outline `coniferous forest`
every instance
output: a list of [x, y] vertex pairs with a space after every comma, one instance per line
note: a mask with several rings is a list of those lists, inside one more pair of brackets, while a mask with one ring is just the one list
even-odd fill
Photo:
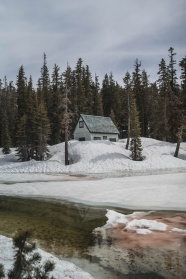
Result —
[[[176, 55], [174, 48], [170, 47], [166, 59], [162, 58], [159, 63], [158, 78], [155, 82], [151, 83], [147, 72], [142, 67], [142, 63], [137, 59], [134, 61], [133, 72], [124, 72], [123, 79], [123, 86], [119, 85], [112, 73], [106, 74], [101, 82], [96, 75], [92, 74], [88, 65], [84, 66], [82, 58], [79, 58], [73, 70], [69, 64], [63, 73], [57, 64], [54, 65], [51, 73], [49, 72], [46, 54], [44, 54], [43, 64], [40, 71], [36, 88], [33, 87], [32, 76], [26, 76], [23, 65], [19, 68], [15, 83], [7, 80], [6, 76], [0, 80], [0, 146], [5, 154], [10, 152], [10, 147], [16, 147], [18, 158], [23, 161], [27, 161], [32, 159], [39, 160], [44, 160], [48, 154], [47, 145], [52, 145], [57, 144], [65, 140], [68, 134], [68, 139], [72, 138], [74, 129], [80, 114], [85, 114], [105, 116], [110, 116], [120, 132], [120, 138], [127, 138], [127, 149], [129, 145], [129, 138], [133, 146], [140, 144], [139, 137], [147, 137], [179, 144], [184, 136], [186, 121], [186, 56], [181, 59], [181, 61], [176, 61]], [[181, 75], [177, 76], [177, 68], [180, 67]]]

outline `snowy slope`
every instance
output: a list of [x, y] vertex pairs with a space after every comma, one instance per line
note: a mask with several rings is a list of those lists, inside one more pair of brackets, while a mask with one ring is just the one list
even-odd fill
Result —
[[136, 162], [131, 160], [129, 156], [131, 151], [125, 149], [126, 139], [116, 143], [108, 141], [87, 141], [83, 142], [73, 141], [69, 143], [70, 166], [64, 166], [64, 143], [49, 147], [50, 153], [50, 160], [42, 162], [37, 162], [33, 160], [28, 162], [16, 162], [15, 150], [12, 150], [12, 153], [8, 155], [4, 155], [0, 152], [0, 173], [71, 173], [102, 173], [117, 172], [119, 173], [133, 171], [140, 171], [142, 172], [160, 170], [182, 170], [186, 169], [186, 143], [182, 143], [179, 154], [179, 158], [174, 158], [175, 144], [155, 140], [148, 138], [142, 138], [143, 156], [145, 156], [144, 161]]
[[[66, 279], [70, 279], [68, 278], [75, 279], [91, 279], [93, 278], [89, 273], [85, 272], [81, 269], [73, 264], [68, 262], [59, 260], [58, 258], [40, 249], [36, 249], [42, 257], [42, 262], [45, 262], [46, 260], [50, 260], [55, 263], [55, 267], [54, 271], [49, 274], [52, 275], [57, 279], [62, 279], [60, 278]], [[0, 258], [0, 263], [3, 264], [5, 271], [6, 276], [5, 279], [7, 278], [7, 272], [12, 268], [14, 253], [12, 239], [5, 237], [0, 235], [0, 245], [1, 249]]]

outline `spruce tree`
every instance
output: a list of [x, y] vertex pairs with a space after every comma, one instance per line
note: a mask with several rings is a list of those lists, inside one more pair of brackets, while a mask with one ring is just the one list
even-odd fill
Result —
[[150, 90], [149, 85], [149, 81], [147, 72], [144, 70], [142, 70], [141, 78], [142, 90], [143, 106], [142, 110], [143, 108], [142, 116], [143, 114], [143, 120], [142, 125], [143, 131], [142, 135], [145, 137], [148, 137], [149, 135], [149, 117], [151, 109], [151, 103], [149, 103], [150, 93], [149, 95]]
[[92, 114], [94, 115], [101, 116], [103, 115], [103, 111], [101, 98], [100, 91], [100, 87], [98, 79], [98, 76], [95, 75], [95, 80], [92, 85], [93, 101], [92, 110]]
[[11, 143], [11, 139], [9, 133], [9, 126], [7, 114], [5, 111], [2, 116], [2, 128], [1, 132], [2, 144], [2, 148], [3, 146], [2, 152], [5, 154], [9, 154], [10, 152]]
[[49, 118], [51, 127], [50, 143], [53, 144], [57, 144], [61, 142], [62, 136], [62, 129], [61, 125], [62, 119], [62, 79], [60, 73], [59, 74], [60, 69], [55, 63], [52, 74], [52, 79], [51, 84], [52, 82], [51, 89], [51, 98], [50, 109], [48, 113]]
[[132, 91], [131, 86], [131, 77], [129, 72], [128, 71], [123, 79], [125, 85], [125, 89], [127, 102], [127, 139], [126, 148], [128, 151], [130, 141], [130, 137], [131, 123], [131, 94], [132, 94], [131, 91]]
[[103, 115], [107, 117], [110, 116], [112, 107], [112, 97], [110, 89], [109, 77], [108, 74], [105, 74], [102, 84], [101, 94], [102, 98], [103, 110]]
[[159, 106], [161, 109], [161, 114], [159, 114], [159, 124], [157, 123], [159, 125], [159, 129], [161, 129], [162, 139], [163, 141], [167, 141], [170, 140], [170, 127], [169, 123], [170, 115], [170, 95], [171, 89], [170, 85], [169, 74], [168, 69], [166, 63], [164, 59], [162, 59], [159, 65], [159, 70], [158, 72], [159, 78], [157, 82], [158, 84], [158, 88], [160, 97], [159, 102], [160, 100]]
[[93, 86], [92, 78], [89, 68], [89, 67], [87, 64], [86, 66], [83, 70], [83, 83], [85, 92], [86, 102], [86, 108], [84, 112], [86, 113], [84, 114], [92, 115], [93, 113], [93, 99], [92, 84]]
[[17, 88], [17, 97], [18, 115], [18, 124], [19, 122], [19, 118], [21, 118], [25, 113], [27, 105], [27, 84], [26, 80], [25, 73], [23, 65], [22, 65], [19, 70], [17, 78], [17, 84], [16, 82]]
[[0, 279], [6, 278], [5, 277], [4, 268], [2, 264], [0, 264]]
[[41, 90], [42, 98], [45, 103], [45, 106], [47, 110], [47, 113], [50, 109], [50, 103], [51, 99], [50, 90], [50, 79], [49, 72], [47, 64], [47, 58], [45, 53], [44, 52], [43, 59], [43, 65], [41, 69], [41, 75], [39, 81], [41, 88], [40, 88]]
[[17, 132], [17, 137], [16, 144], [17, 142], [17, 147], [16, 151], [17, 151], [16, 155], [19, 157], [18, 160], [23, 161], [28, 161], [30, 160], [29, 153], [29, 147], [27, 139], [27, 117], [25, 113], [20, 119], [19, 117], [19, 124]]
[[47, 159], [49, 152], [47, 147], [50, 133], [51, 132], [50, 127], [49, 118], [48, 120], [47, 112], [44, 101], [41, 98], [39, 101], [38, 108], [35, 120], [35, 131], [36, 135], [35, 146], [35, 159], [38, 160], [42, 161], [46, 159]]
[[140, 62], [137, 58], [134, 62], [134, 71], [132, 77], [133, 82], [133, 86], [134, 96], [136, 100], [136, 103], [139, 114], [139, 118], [141, 131], [141, 135], [143, 136], [147, 136], [147, 122], [146, 107], [148, 102], [147, 101], [146, 95], [147, 89], [148, 84], [147, 75], [145, 71], [143, 71], [143, 85], [142, 82], [142, 75], [140, 67], [141, 67], [141, 60]]
[[73, 114], [70, 110], [70, 105], [71, 103], [69, 98], [70, 92], [70, 88], [68, 88], [68, 79], [70, 71], [70, 69], [67, 65], [67, 69], [64, 75], [64, 84], [65, 86], [62, 98], [62, 102], [63, 114], [62, 126], [64, 131], [65, 143], [65, 165], [69, 165], [70, 162], [69, 157], [68, 146], [68, 142], [70, 138], [71, 134], [71, 129]]
[[77, 98], [78, 110], [79, 114], [86, 113], [87, 109], [86, 100], [87, 102], [86, 98], [84, 85], [83, 74], [85, 70], [82, 64], [83, 62], [83, 61], [80, 57], [77, 62], [75, 71], [76, 73], [76, 86]]
[[174, 57], [176, 54], [173, 47], [170, 47], [168, 51], [169, 51], [169, 56], [170, 60], [168, 68], [169, 75], [170, 81], [170, 85], [172, 92], [174, 92], [175, 95], [177, 92], [177, 78], [175, 64], [176, 66], [176, 59], [175, 61]]
[[140, 134], [140, 129], [139, 114], [137, 108], [136, 101], [134, 97], [134, 94], [131, 94], [130, 112], [131, 114], [131, 127], [130, 131], [131, 135], [131, 140], [130, 144], [131, 156], [132, 160], [137, 161], [142, 161], [143, 159], [142, 152], [142, 148]]
[[181, 96], [183, 104], [183, 107], [186, 115], [186, 56], [179, 62], [179, 66], [181, 67], [181, 77], [180, 75], [181, 83]]

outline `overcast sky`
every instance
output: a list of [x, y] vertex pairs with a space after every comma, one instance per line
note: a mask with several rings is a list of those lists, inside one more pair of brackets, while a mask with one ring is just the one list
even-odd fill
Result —
[[97, 74], [101, 83], [105, 74], [112, 72], [115, 79], [121, 84], [126, 71], [133, 71], [134, 60], [137, 58], [143, 63], [141, 69], [145, 69], [150, 76], [150, 82], [157, 78], [158, 65], [162, 57], [169, 63], [168, 54], [168, 50], [171, 45], [177, 54], [176, 59], [178, 63], [186, 54], [186, 0], [80, 0], [0, 0], [0, 79], [6, 75], [9, 81], [12, 80], [15, 82], [19, 67], [24, 64], [26, 76], [32, 75], [35, 83], [40, 75], [40, 71], [43, 61], [43, 53], [45, 52], [47, 56], [48, 67], [51, 73], [53, 67], [55, 63], [61, 68], [61, 72], [65, 70], [67, 63], [74, 68], [79, 57], [83, 59], [84, 65], [89, 65], [92, 74]]

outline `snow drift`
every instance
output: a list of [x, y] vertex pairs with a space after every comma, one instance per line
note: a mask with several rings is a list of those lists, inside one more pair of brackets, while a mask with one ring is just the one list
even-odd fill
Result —
[[34, 160], [27, 162], [18, 162], [15, 153], [15, 149], [12, 149], [12, 153], [4, 156], [0, 150], [0, 173], [66, 173], [70, 174], [77, 173], [87, 173], [91, 174], [100, 173], [120, 173], [136, 171], [142, 172], [160, 170], [178, 170], [186, 169], [186, 143], [182, 143], [180, 149], [179, 158], [174, 158], [175, 144], [168, 143], [148, 138], [142, 138], [143, 155], [145, 157], [144, 161], [136, 162], [131, 160], [129, 156], [131, 151], [125, 149], [126, 140], [122, 140], [119, 142], [114, 143], [109, 141], [84, 141], [86, 142], [72, 141], [69, 142], [69, 152], [70, 166], [64, 166], [64, 143], [49, 147], [50, 153], [50, 158], [46, 161], [42, 162], [38, 162]]

